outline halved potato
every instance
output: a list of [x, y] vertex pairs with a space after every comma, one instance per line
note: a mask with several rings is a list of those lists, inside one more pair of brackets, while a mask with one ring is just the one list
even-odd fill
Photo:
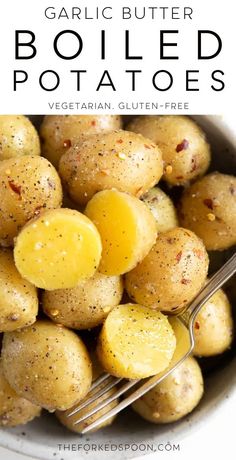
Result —
[[86, 206], [85, 213], [95, 224], [101, 236], [103, 249], [99, 270], [106, 275], [118, 275], [127, 272], [136, 266], [147, 254], [155, 242], [157, 234], [155, 220], [150, 210], [138, 199], [126, 193], [115, 190], [105, 190], [96, 194]]
[[171, 360], [175, 350], [176, 342], [175, 336], [171, 326], [166, 316], [159, 312], [151, 310], [141, 305], [129, 304], [116, 306], [108, 316], [105, 321], [100, 334], [97, 351], [99, 360], [106, 371], [113, 375], [130, 379], [143, 378], [156, 374], [167, 368]]
[[92, 276], [95, 272], [99, 264], [102, 250], [100, 236], [94, 224], [85, 216], [77, 211], [68, 209], [61, 208], [45, 212], [38, 217], [32, 220], [22, 229], [15, 242], [14, 255], [16, 266], [23, 277], [39, 288], [50, 290], [75, 287], [79, 282]]

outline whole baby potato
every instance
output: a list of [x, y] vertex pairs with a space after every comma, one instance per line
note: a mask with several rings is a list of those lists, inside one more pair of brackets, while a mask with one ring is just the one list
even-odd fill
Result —
[[157, 232], [164, 232], [169, 230], [178, 226], [178, 222], [177, 215], [175, 208], [171, 200], [167, 194], [162, 191], [159, 187], [155, 187], [151, 189], [145, 194], [140, 198], [148, 207], [152, 213], [156, 221], [157, 227]]
[[40, 155], [40, 146], [39, 137], [37, 132], [30, 120], [26, 117], [22, 115], [0, 115], [0, 160], [3, 160], [16, 157], [27, 155]]
[[21, 396], [27, 399], [33, 403], [52, 411], [57, 409], [61, 410], [65, 410], [71, 407], [77, 402], [85, 397], [90, 388], [92, 376], [91, 362], [87, 351], [81, 339], [73, 332], [63, 327], [48, 321], [43, 320], [39, 320], [32, 326], [17, 331], [5, 333], [3, 338], [2, 355], [4, 374], [12, 388]]
[[41, 411], [40, 407], [21, 397], [11, 388], [3, 373], [2, 361], [0, 359], [0, 426], [11, 427], [19, 425], [23, 425], [31, 421], [36, 417], [40, 415]]
[[28, 220], [37, 215], [43, 210], [60, 207], [62, 199], [62, 189], [60, 179], [54, 167], [44, 157], [28, 155], [20, 157], [8, 159], [0, 162], [0, 181], [1, 185], [0, 190], [0, 245], [5, 246], [13, 246], [13, 240]]
[[27, 281], [22, 278], [15, 266], [12, 251], [7, 249], [0, 249], [0, 332], [11, 331], [33, 324], [35, 322], [38, 311], [38, 302], [37, 291], [35, 287]]
[[205, 173], [210, 163], [210, 148], [203, 131], [196, 123], [187, 116], [173, 115], [159, 116], [141, 116], [134, 119], [127, 127], [128, 130], [139, 133], [151, 139], [161, 149], [165, 167], [163, 179], [171, 185], [182, 185], [197, 178]]
[[120, 129], [121, 127], [121, 117], [117, 115], [46, 115], [40, 128], [40, 133], [42, 148], [42, 154], [57, 168], [61, 156], [73, 145], [79, 142], [88, 136], [102, 132], [107, 132]]
[[159, 181], [163, 171], [163, 166], [161, 152], [150, 140], [140, 135], [121, 130], [115, 132], [105, 133], [101, 133], [88, 138], [82, 142], [74, 145], [62, 156], [59, 166], [59, 173], [72, 199], [83, 206], [99, 191], [115, 188], [120, 191], [127, 192], [138, 197], [146, 192]]
[[132, 408], [145, 419], [156, 424], [170, 423], [178, 420], [191, 412], [198, 404], [203, 394], [203, 380], [201, 370], [196, 360], [192, 357], [188, 357], [181, 365], [160, 383], [132, 404]]
[[231, 305], [225, 293], [220, 289], [215, 293], [201, 309], [196, 318], [194, 325], [194, 333], [195, 339], [194, 354], [197, 356], [206, 356], [204, 357], [213, 356], [222, 353], [230, 347], [233, 337], [233, 322]]
[[72, 289], [60, 289], [52, 291], [45, 291], [43, 295], [43, 311], [54, 321], [74, 329], [89, 329], [102, 324], [105, 319], [112, 308], [120, 303], [123, 291], [123, 284], [120, 276], [107, 276], [100, 273], [96, 272], [94, 276], [85, 281], [80, 282], [79, 285]]
[[171, 313], [178, 312], [188, 305], [202, 287], [206, 279], [208, 267], [208, 256], [202, 241], [192, 232], [183, 228], [177, 227], [176, 228], [160, 234], [148, 255], [144, 258], [142, 262], [126, 275], [125, 286], [130, 298], [136, 302], [152, 308]]
[[179, 209], [179, 217], [181, 225], [194, 231], [203, 241], [208, 250], [224, 250], [236, 244], [236, 177], [215, 172], [204, 177], [188, 188], [184, 193], [180, 202]]

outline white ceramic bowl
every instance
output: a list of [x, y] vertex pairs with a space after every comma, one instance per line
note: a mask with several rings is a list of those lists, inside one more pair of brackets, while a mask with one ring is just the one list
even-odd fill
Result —
[[[217, 370], [211, 373], [205, 380], [205, 394], [199, 406], [191, 415], [176, 423], [160, 426], [156, 426], [141, 419], [130, 409], [120, 415], [112, 426], [91, 435], [80, 436], [72, 433], [63, 428], [52, 415], [46, 413], [40, 418], [25, 426], [0, 430], [0, 445], [16, 452], [42, 459], [50, 460], [61, 459], [100, 459], [115, 460], [135, 458], [149, 452], [159, 444], [168, 442], [175, 443], [180, 441], [183, 437], [191, 435], [207, 418], [209, 424], [209, 419], [214, 416], [215, 411], [221, 411], [221, 405], [232, 404], [232, 400], [236, 401], [236, 356], [232, 356], [221, 363]], [[203, 116], [194, 117], [208, 134], [208, 138], [211, 144], [213, 153], [213, 163], [211, 169], [233, 174], [236, 170], [236, 133], [230, 126], [226, 119], [221, 117]], [[214, 265], [219, 265], [230, 254], [222, 252], [220, 256], [214, 257]], [[59, 444], [67, 444], [74, 445], [75, 451], [70, 450], [60, 451]], [[134, 446], [124, 451], [119, 450], [119, 444], [129, 444]], [[108, 451], [95, 450], [95, 446], [107, 446]]]

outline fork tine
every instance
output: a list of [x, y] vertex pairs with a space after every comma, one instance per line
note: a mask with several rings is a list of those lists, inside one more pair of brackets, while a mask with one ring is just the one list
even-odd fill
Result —
[[101, 376], [94, 380], [91, 386], [90, 391], [90, 392], [103, 382], [110, 377], [110, 374], [105, 373], [104, 372]]
[[[177, 367], [191, 354], [192, 348], [190, 348], [188, 352], [173, 366], [166, 372], [164, 371], [160, 374], [154, 376], [149, 379], [142, 385], [136, 390], [112, 409], [106, 413], [90, 424], [81, 431], [82, 434], [84, 434], [95, 428], [104, 422], [111, 417], [117, 414], [138, 399], [144, 394], [146, 393], [163, 380]], [[75, 424], [80, 423], [78, 422], [84, 420], [88, 417], [84, 417], [74, 423]], [[109, 399], [105, 401], [105, 405], [112, 401], [110, 397]], [[136, 384], [139, 381], [141, 380], [136, 380]]]
[[[120, 396], [139, 382], [141, 380], [131, 380], [127, 382], [112, 395], [99, 403], [98, 405], [90, 410], [84, 415], [83, 416], [78, 418], [74, 424], [75, 425], [85, 420], [96, 413], [101, 409], [112, 402]], [[108, 416], [106, 419], [109, 418]], [[100, 417], [99, 420], [101, 419]]]
[[104, 380], [107, 380], [106, 384], [100, 389], [99, 388], [97, 384], [95, 388], [96, 389], [97, 387], [97, 391], [94, 391], [90, 397], [84, 401], [83, 401], [74, 409], [67, 416], [67, 417], [71, 417], [72, 416], [81, 410], [86, 407], [97, 399], [115, 386], [123, 379], [119, 378], [115, 378], [112, 376], [108, 376], [110, 377]]

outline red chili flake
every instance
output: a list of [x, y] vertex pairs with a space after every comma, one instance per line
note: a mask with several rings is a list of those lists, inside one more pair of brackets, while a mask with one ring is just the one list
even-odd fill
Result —
[[208, 207], [209, 209], [213, 210], [213, 200], [209, 198], [207, 198], [203, 200], [204, 205]]
[[178, 180], [182, 180], [183, 178], [183, 176], [176, 176], [177, 181]]
[[197, 166], [197, 161], [196, 156], [193, 156], [191, 162], [191, 166], [192, 164], [190, 172], [194, 172], [197, 168], [198, 164]]
[[144, 144], [144, 147], [147, 149], [151, 149], [151, 146], [147, 144]]
[[204, 258], [204, 254], [203, 251], [202, 251], [198, 249], [193, 249], [193, 252], [200, 260]]
[[188, 140], [184, 139], [183, 140], [180, 144], [179, 143], [176, 147], [176, 152], [178, 153], [182, 151], [182, 150], [186, 150], [189, 146], [189, 144]]
[[174, 238], [167, 238], [167, 242], [170, 244], [173, 244], [175, 240]]
[[15, 192], [20, 198], [21, 200], [21, 186], [19, 186], [12, 181], [8, 181], [8, 183], [13, 192]]
[[70, 148], [72, 144], [70, 139], [66, 139], [68, 140], [64, 140], [63, 145], [64, 148]]
[[92, 120], [91, 123], [92, 126], [96, 126], [96, 121], [94, 120]]
[[182, 255], [182, 251], [181, 251], [176, 255], [176, 259], [178, 263], [180, 262]]
[[196, 321], [194, 326], [195, 328], [195, 329], [199, 330], [200, 329], [200, 325], [198, 321]]
[[119, 144], [122, 144], [123, 142], [123, 140], [122, 139], [118, 139], [116, 142]]
[[191, 281], [191, 280], [183, 278], [181, 281], [181, 284], [186, 285], [192, 282]]

